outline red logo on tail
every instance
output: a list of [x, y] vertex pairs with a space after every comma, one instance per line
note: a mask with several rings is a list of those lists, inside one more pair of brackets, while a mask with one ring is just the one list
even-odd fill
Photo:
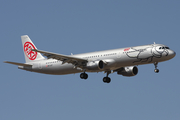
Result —
[[35, 60], [37, 56], [37, 52], [31, 51], [31, 49], [35, 49], [35, 47], [32, 43], [28, 42], [27, 41], [24, 45], [24, 51], [27, 57], [31, 60]]

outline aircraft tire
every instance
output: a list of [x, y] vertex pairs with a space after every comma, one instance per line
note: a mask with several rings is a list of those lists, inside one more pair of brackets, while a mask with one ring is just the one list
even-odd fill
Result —
[[87, 79], [88, 78], [88, 74], [84, 73], [84, 79]]
[[155, 73], [159, 73], [159, 69], [155, 69], [154, 71]]
[[103, 80], [104, 83], [110, 83], [111, 82], [111, 78], [107, 77], [104, 77]]
[[88, 78], [88, 74], [84, 73], [81, 73], [80, 76], [81, 79], [87, 79]]
[[80, 75], [81, 80], [82, 79], [84, 78], [84, 74], [82, 72]]

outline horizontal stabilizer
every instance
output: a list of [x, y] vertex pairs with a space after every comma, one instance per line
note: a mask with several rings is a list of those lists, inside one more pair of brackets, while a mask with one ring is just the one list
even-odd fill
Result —
[[29, 67], [33, 65], [21, 63], [14, 62], [4, 61], [4, 63], [7, 63], [20, 66], [29, 66]]

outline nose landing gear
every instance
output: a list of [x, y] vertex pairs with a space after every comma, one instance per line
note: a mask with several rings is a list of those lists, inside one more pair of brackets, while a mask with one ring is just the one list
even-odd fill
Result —
[[156, 62], [154, 63], [155, 67], [154, 73], [155, 71], [155, 73], [159, 73], [159, 69], [157, 69], [158, 62]]

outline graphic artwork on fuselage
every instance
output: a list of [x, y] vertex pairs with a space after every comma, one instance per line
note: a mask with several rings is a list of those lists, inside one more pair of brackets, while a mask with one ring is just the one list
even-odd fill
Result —
[[128, 57], [131, 58], [137, 58], [137, 61], [133, 61], [133, 63], [138, 62], [150, 62], [148, 63], [152, 62], [153, 58], [161, 58], [163, 56], [168, 56], [169, 53], [167, 49], [170, 49], [167, 47], [161, 46], [157, 46], [153, 45], [151, 46], [145, 46], [144, 48], [140, 47], [134, 47], [130, 48], [130, 50], [126, 52], [125, 52]]

